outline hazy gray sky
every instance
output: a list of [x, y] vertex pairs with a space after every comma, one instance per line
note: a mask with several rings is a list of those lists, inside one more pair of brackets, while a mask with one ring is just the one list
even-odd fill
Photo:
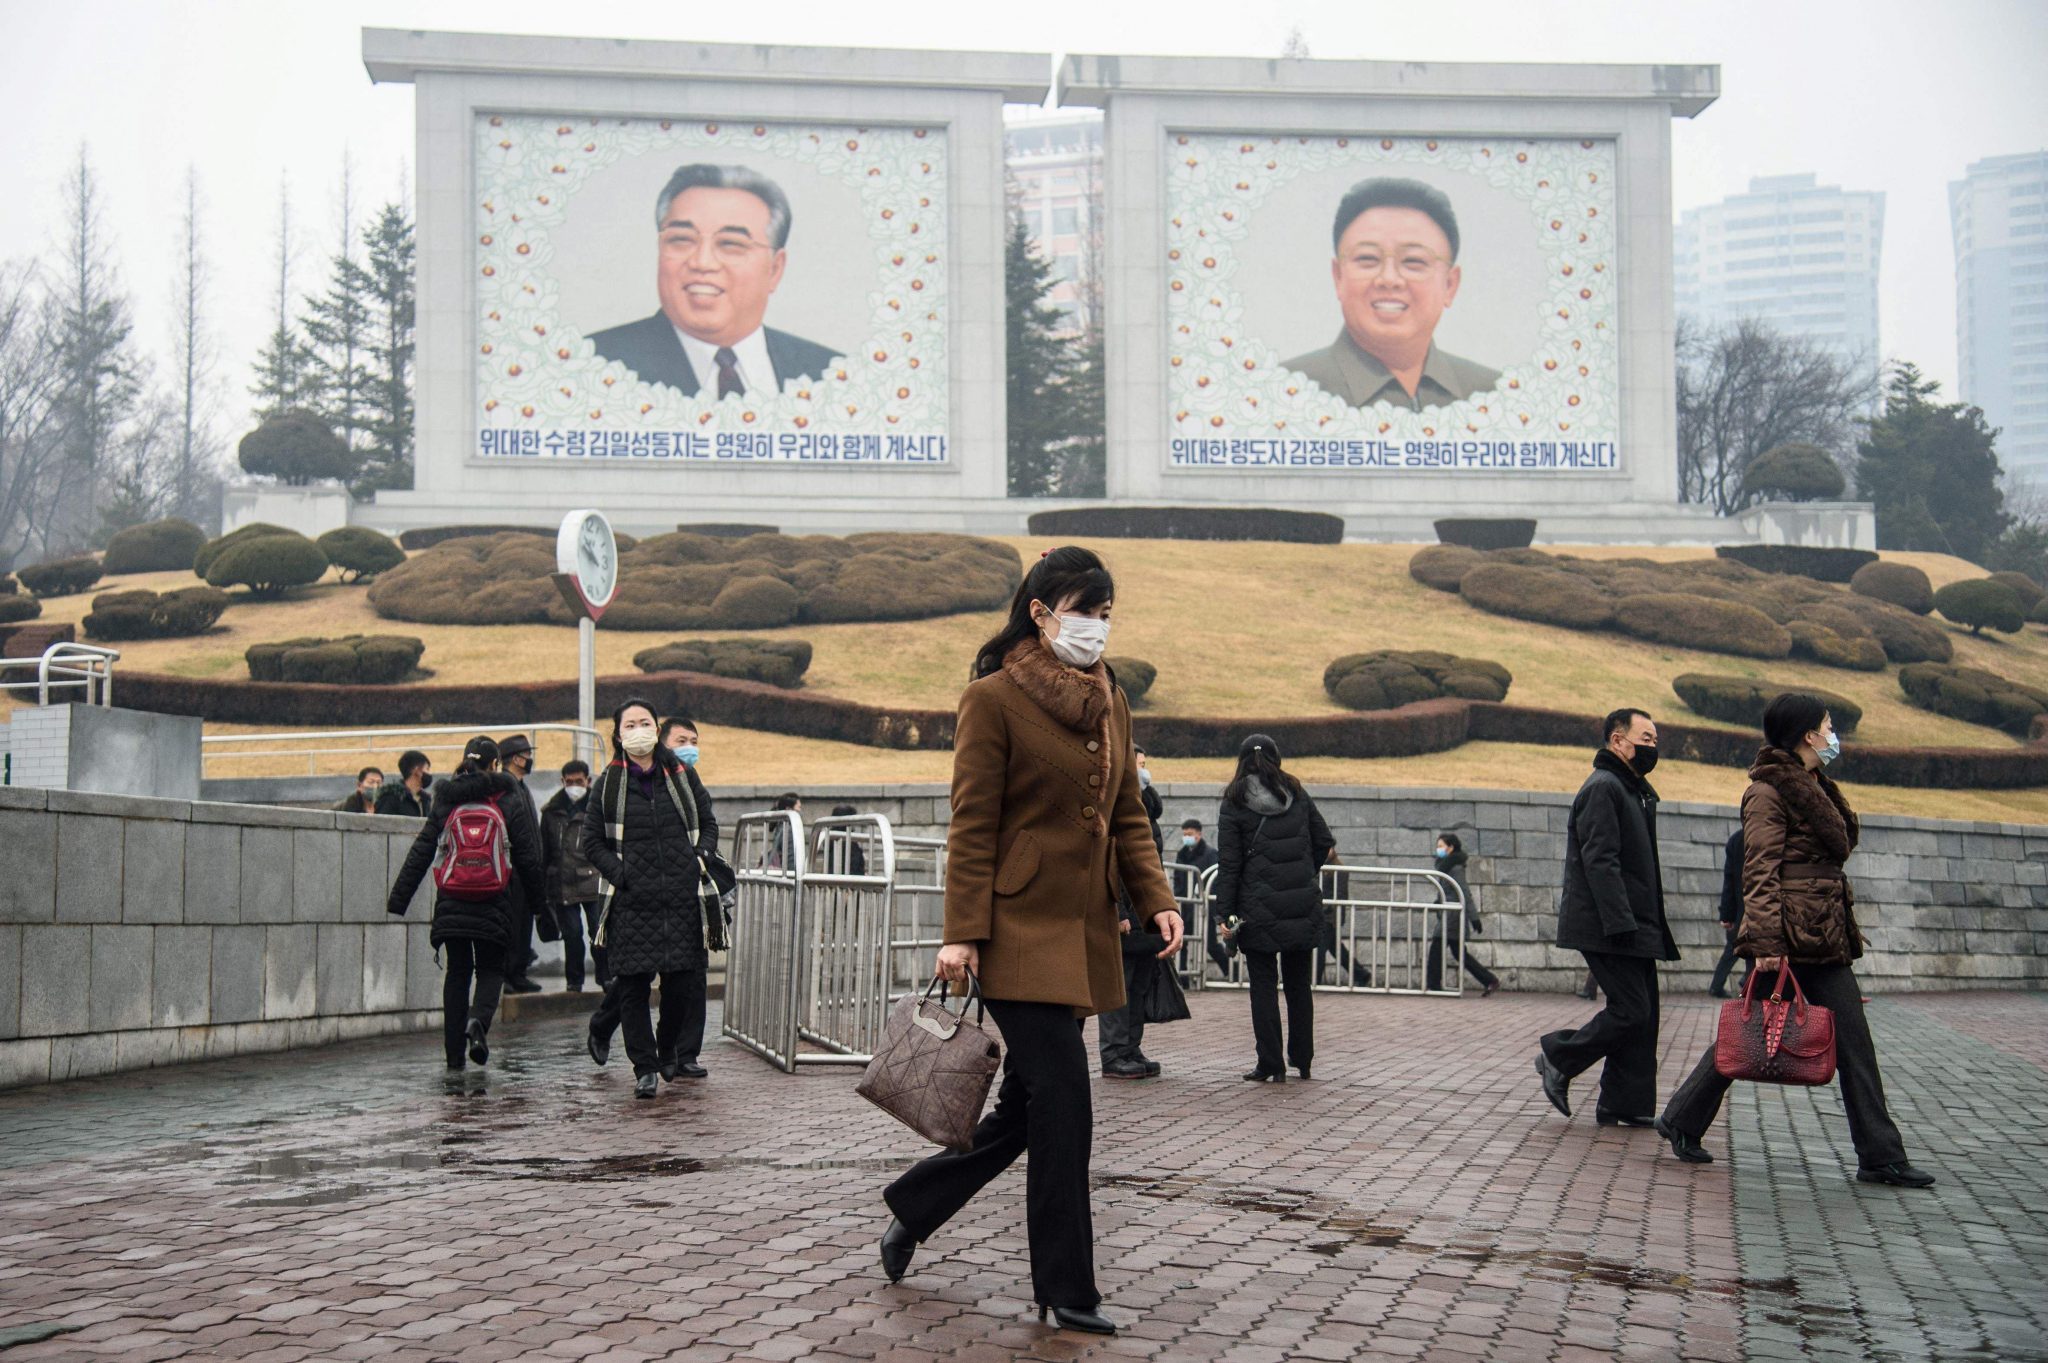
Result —
[[344, 149], [353, 156], [364, 210], [399, 193], [413, 156], [412, 87], [373, 87], [361, 67], [359, 28], [373, 26], [750, 42], [1125, 53], [1277, 54], [1290, 26], [1301, 27], [1316, 57], [1452, 61], [1712, 62], [1722, 66], [1723, 98], [1701, 117], [1675, 126], [1674, 212], [1745, 188], [1751, 175], [1816, 170], [1824, 183], [1887, 193], [1880, 324], [1887, 356], [1910, 358], [1951, 387], [1956, 370], [1953, 270], [1945, 188], [1975, 158], [2048, 147], [2048, 4], [2040, 0], [1953, 0], [1937, 8], [1904, 0], [1582, 0], [1562, 6], [1519, 0], [1283, 0], [1260, 17], [1240, 0], [1035, 1], [1027, 6], [885, 7], [785, 0], [771, 8], [637, 3], [571, 7], [524, 0], [338, 3], [0, 3], [0, 86], [18, 119], [10, 195], [0, 206], [0, 261], [41, 253], [61, 234], [60, 181], [83, 142], [101, 179], [117, 260], [137, 306], [138, 340], [165, 354], [180, 187], [188, 163], [202, 180], [225, 387], [239, 418], [254, 350], [266, 334], [278, 177], [288, 174], [306, 249], [299, 277], [313, 288], [334, 245], [334, 190]]

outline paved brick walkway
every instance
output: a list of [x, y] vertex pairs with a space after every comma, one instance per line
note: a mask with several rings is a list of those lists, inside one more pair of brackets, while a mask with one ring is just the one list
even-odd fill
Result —
[[[573, 1020], [501, 1026], [487, 1080], [443, 1081], [434, 1036], [398, 1038], [0, 1095], [0, 1353], [14, 1359], [964, 1359], [1431, 1359], [2048, 1358], [2048, 1185], [2039, 1115], [2048, 1109], [2045, 996], [1916, 997], [1872, 1006], [1889, 1090], [1912, 1151], [1944, 1175], [1933, 1194], [1857, 1186], [1836, 1092], [1736, 1089], [1703, 1169], [1673, 1162], [1651, 1134], [1562, 1121], [1543, 1103], [1527, 1064], [1537, 1033], [1586, 1015], [1589, 1005], [1554, 995], [1442, 1001], [1323, 997], [1316, 1081], [1269, 1088], [1237, 1081], [1250, 1056], [1242, 995], [1196, 996], [1194, 1021], [1157, 1031], [1148, 1050], [1168, 1068], [1162, 1081], [1097, 1085], [1098, 1274], [1123, 1335], [1107, 1341], [1040, 1328], [1029, 1314], [1020, 1165], [926, 1247], [903, 1285], [888, 1286], [876, 1264], [881, 1185], [920, 1152], [911, 1137], [856, 1098], [845, 1070], [782, 1076], [729, 1044], [707, 1048], [712, 1079], [636, 1104], [625, 1068], [591, 1069]], [[1664, 1080], [1674, 1084], [1710, 1034], [1707, 999], [1668, 1000]], [[67, 1333], [6, 1346], [53, 1325]]]

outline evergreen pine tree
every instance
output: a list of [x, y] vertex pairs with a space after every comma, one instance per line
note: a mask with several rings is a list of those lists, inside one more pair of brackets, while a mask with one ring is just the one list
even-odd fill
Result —
[[1078, 433], [1068, 384], [1074, 368], [1071, 343], [1061, 335], [1062, 314], [1047, 299], [1054, 286], [1053, 266], [1036, 252], [1022, 214], [1012, 209], [1005, 246], [1008, 494], [1014, 497], [1047, 496], [1055, 492], [1060, 449]]
[[61, 369], [59, 399], [63, 454], [54, 509], [54, 539], [66, 547], [82, 546], [94, 530], [101, 479], [120, 428], [132, 413], [141, 388], [138, 362], [129, 343], [132, 325], [129, 299], [116, 291], [101, 214], [101, 194], [83, 146], [66, 186], [68, 223], [55, 298], [57, 347]]
[[276, 265], [277, 285], [274, 300], [275, 325], [273, 331], [259, 351], [251, 393], [257, 398], [256, 413], [261, 421], [288, 411], [315, 409], [320, 397], [315, 358], [290, 314], [295, 300], [290, 279], [296, 255], [288, 183], [281, 181]]
[[1883, 414], [1867, 422], [1865, 438], [1858, 443], [1857, 482], [1859, 494], [1875, 505], [1879, 549], [1941, 551], [1980, 562], [2011, 520], [2004, 508], [1994, 432], [1976, 406], [1938, 401], [1940, 386], [1909, 363], [1900, 363], [1888, 375]]
[[365, 467], [355, 489], [358, 496], [368, 496], [379, 488], [404, 489], [413, 486], [414, 397], [412, 389], [416, 317], [414, 227], [403, 205], [387, 204], [380, 212], [366, 239], [368, 294], [370, 318], [365, 418], [363, 422]]
[[300, 326], [310, 351], [313, 372], [321, 395], [318, 410], [352, 450], [364, 445], [370, 418], [368, 352], [373, 316], [373, 280], [357, 257], [358, 233], [355, 221], [351, 166], [344, 158], [339, 205], [339, 248], [331, 260], [326, 291], [307, 298]]

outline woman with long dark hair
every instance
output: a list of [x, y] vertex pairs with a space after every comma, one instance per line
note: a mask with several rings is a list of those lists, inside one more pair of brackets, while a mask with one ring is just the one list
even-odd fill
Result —
[[[525, 820], [505, 817], [518, 783], [499, 769], [499, 746], [482, 735], [467, 744], [455, 774], [434, 786], [431, 809], [403, 863], [387, 899], [387, 913], [402, 917], [438, 854], [463, 850], [472, 858], [461, 875], [438, 875], [430, 939], [444, 959], [444, 1044], [447, 1069], [461, 1071], [467, 1058], [482, 1066], [488, 1058], [487, 1034], [503, 989], [507, 951], [513, 939], [512, 876], [534, 903], [545, 893], [538, 830]], [[473, 833], [473, 843], [460, 850], [442, 846], [452, 816], [461, 832]]]
[[[1936, 1180], [1908, 1162], [1900, 1133], [1889, 1115], [1860, 989], [1850, 964], [1862, 954], [1863, 940], [1853, 912], [1854, 898], [1842, 866], [1859, 841], [1860, 825], [1840, 788], [1822, 770], [1841, 750], [1825, 702], [1809, 694], [1787, 693], [1775, 698], [1764, 711], [1764, 741], [1750, 769], [1751, 782], [1742, 798], [1742, 916], [1736, 939], [1737, 955], [1752, 959], [1756, 991], [1769, 997], [1782, 970], [1791, 971], [1808, 1001], [1833, 1010], [1838, 1078], [1861, 1181], [1918, 1188]], [[1717, 1047], [1712, 1043], [1654, 1124], [1679, 1160], [1706, 1163], [1713, 1157], [1699, 1144], [1732, 1081], [1717, 1072]]]
[[[635, 1098], [656, 1098], [660, 1080], [699, 1079], [707, 1074], [698, 1061], [705, 1026], [707, 953], [725, 946], [718, 890], [710, 875], [710, 863], [717, 860], [718, 830], [710, 798], [694, 770], [658, 741], [659, 722], [652, 704], [635, 697], [620, 704], [612, 714], [613, 759], [596, 783], [582, 818], [582, 849], [603, 880], [598, 936], [607, 950], [627, 1053], [635, 1071]], [[650, 1021], [650, 994], [657, 975], [662, 985], [659, 1028]]]
[[1089, 1201], [1092, 1118], [1089, 1066], [1080, 1020], [1121, 1006], [1125, 998], [1118, 896], [1128, 893], [1138, 922], [1163, 935], [1167, 960], [1179, 949], [1183, 928], [1154, 843], [1137, 773], [1128, 703], [1101, 660], [1116, 592], [1110, 572], [1093, 552], [1068, 546], [1043, 554], [1015, 592], [1005, 627], [977, 652], [956, 725], [943, 936], [936, 973], [948, 981], [977, 979], [1006, 1047], [1000, 1089], [969, 1150], [926, 1158], [890, 1185], [883, 1196], [894, 1216], [881, 1241], [882, 1266], [892, 1282], [903, 1277], [915, 1250], [1021, 1154], [1027, 1157], [1026, 1206], [1034, 1300], [1063, 1327], [1108, 1335], [1116, 1328], [1099, 1313]]
[[1235, 942], [1247, 960], [1256, 1055], [1255, 1069], [1242, 1076], [1246, 1081], [1285, 1082], [1278, 990], [1284, 984], [1287, 1002], [1286, 1056], [1304, 1079], [1310, 1078], [1314, 1051], [1312, 963], [1325, 918], [1319, 869], [1334, 857], [1335, 840], [1314, 802], [1298, 780], [1282, 768], [1278, 744], [1266, 734], [1253, 734], [1242, 743], [1236, 775], [1225, 791], [1219, 818], [1219, 865], [1214, 890], [1214, 914], [1225, 925], [1218, 935]]

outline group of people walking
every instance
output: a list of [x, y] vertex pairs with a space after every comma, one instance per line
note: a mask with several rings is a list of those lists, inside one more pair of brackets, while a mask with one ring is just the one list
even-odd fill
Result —
[[[1126, 1004], [1147, 972], [1175, 959], [1186, 929], [1163, 866], [1160, 804], [1133, 739], [1130, 706], [1103, 659], [1117, 593], [1108, 567], [1091, 551], [1071, 546], [1044, 553], [1015, 592], [1003, 628], [976, 651], [955, 734], [939, 978], [979, 992], [1004, 1041], [1001, 1082], [968, 1147], [926, 1157], [884, 1188], [880, 1264], [893, 1283], [978, 1191], [1023, 1156], [1031, 1286], [1040, 1317], [1079, 1331], [1113, 1334], [1094, 1275], [1090, 1190], [1092, 1099], [1084, 1020], [1099, 1017], [1104, 1074], [1116, 1079], [1157, 1075]], [[654, 1097], [662, 1080], [702, 1077], [706, 953], [724, 948], [723, 895], [732, 885], [710, 799], [696, 772], [696, 726], [631, 699], [612, 712], [612, 758], [598, 774], [571, 762], [559, 793], [534, 817], [518, 763], [487, 737], [470, 742], [454, 777], [439, 784], [389, 899], [401, 915], [432, 865], [437, 882], [432, 939], [444, 953], [448, 1066], [487, 1060], [487, 1034], [511, 954], [521, 948], [521, 903], [557, 908], [571, 984], [581, 984], [585, 932], [605, 998], [590, 1025], [591, 1059], [607, 1063], [613, 1030], [623, 1030], [638, 1097]], [[1593, 770], [1571, 805], [1556, 945], [1581, 952], [1607, 1004], [1585, 1024], [1541, 1036], [1535, 1064], [1547, 1100], [1569, 1117], [1571, 1081], [1603, 1063], [1594, 1116], [1599, 1124], [1654, 1128], [1681, 1161], [1710, 1161], [1702, 1143], [1728, 1087], [1711, 1046], [1660, 1113], [1655, 1105], [1660, 963], [1678, 958], [1665, 910], [1656, 834], [1656, 723], [1632, 707], [1607, 716]], [[1835, 1010], [1842, 1087], [1863, 1181], [1925, 1187], [1889, 1117], [1851, 963], [1862, 951], [1843, 863], [1857, 843], [1858, 820], [1822, 767], [1840, 750], [1824, 705], [1812, 696], [1785, 695], [1767, 710], [1721, 914], [1729, 935], [1716, 993], [1736, 956], [1751, 960], [1760, 987], [1795, 969], [1808, 999]], [[1335, 836], [1270, 735], [1245, 739], [1210, 842], [1199, 820], [1184, 822], [1176, 862], [1215, 875], [1207, 957], [1223, 970], [1241, 953], [1250, 985], [1254, 1063], [1245, 1080], [1271, 1084], [1313, 1074], [1315, 957], [1325, 946], [1324, 869], [1337, 861]], [[1458, 834], [1444, 831], [1433, 850], [1446, 905], [1428, 945], [1427, 986], [1438, 989], [1450, 949], [1489, 996], [1499, 982], [1463, 948], [1481, 927]], [[462, 851], [478, 829], [497, 861], [479, 876]], [[650, 988], [660, 981], [661, 1021], [650, 1021]]]

